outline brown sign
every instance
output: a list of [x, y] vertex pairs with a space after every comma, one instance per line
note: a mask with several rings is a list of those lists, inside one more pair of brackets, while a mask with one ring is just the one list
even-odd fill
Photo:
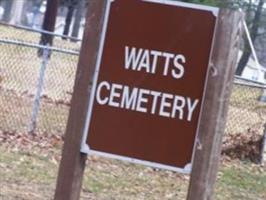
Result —
[[87, 153], [86, 145], [95, 152], [100, 152], [118, 156], [122, 158], [134, 158], [147, 164], [157, 166], [172, 167], [180, 171], [191, 163], [201, 110], [205, 85], [215, 26], [218, 10], [214, 8], [159, 0], [148, 1], [134, 0], [110, 0], [106, 15], [101, 47], [95, 74], [87, 120], [87, 126], [84, 135], [81, 151]]

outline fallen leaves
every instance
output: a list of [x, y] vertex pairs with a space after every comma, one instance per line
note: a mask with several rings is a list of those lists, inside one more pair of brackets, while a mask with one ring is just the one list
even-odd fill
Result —
[[232, 159], [238, 159], [245, 160], [247, 159], [255, 163], [259, 163], [261, 154], [262, 142], [263, 136], [259, 132], [255, 130], [250, 129], [243, 133], [234, 134], [230, 134], [226, 135], [225, 140], [224, 138], [223, 145], [222, 154], [227, 156], [231, 158]]
[[20, 133], [16, 132], [6, 132], [0, 131], [0, 145], [6, 149], [6, 151], [13, 152], [24, 152], [28, 154], [40, 154], [40, 155], [49, 157], [56, 165], [60, 159], [60, 154], [59, 152], [61, 147], [63, 143], [62, 137], [58, 135], [45, 133], [37, 135], [37, 134]]

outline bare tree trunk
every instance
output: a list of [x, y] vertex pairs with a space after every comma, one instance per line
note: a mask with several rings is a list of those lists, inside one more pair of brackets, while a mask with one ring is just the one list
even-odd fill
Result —
[[32, 11], [33, 15], [31, 20], [30, 23], [29, 23], [32, 28], [35, 28], [37, 25], [37, 23], [36, 23], [40, 8], [42, 4], [42, 1], [44, 0], [35, 0], [37, 1], [31, 3], [33, 3], [32, 7], [33, 5]]
[[27, 17], [27, 12], [28, 10], [32, 10], [33, 4], [33, 2], [29, 1], [24, 1], [22, 12], [21, 20], [21, 24], [25, 26], [28, 26], [29, 25], [29, 21]]
[[63, 33], [64, 36], [62, 37], [62, 39], [66, 39], [66, 37], [63, 37], [66, 36], [68, 36], [70, 28], [71, 23], [72, 21], [74, 10], [74, 6], [73, 1], [70, 1], [68, 6], [67, 15], [65, 20], [65, 24]]
[[[59, 4], [59, 0], [47, 0], [46, 10], [42, 27], [43, 30], [47, 31], [54, 32], [56, 20], [57, 14], [57, 9]], [[53, 37], [52, 35], [43, 33], [41, 36], [40, 44], [43, 45], [48, 45], [48, 43], [51, 47], [53, 42]], [[40, 56], [44, 55], [42, 49], [39, 49], [38, 54]]]
[[80, 27], [83, 14], [83, 13], [85, 6], [85, 0], [79, 0], [75, 14], [75, 18], [73, 27], [71, 36], [74, 37], [76, 37], [77, 38], [79, 34], [79, 31]]
[[15, 0], [17, 1], [13, 1], [11, 13], [11, 18], [9, 22], [11, 24], [20, 24], [21, 22], [23, 10], [23, 6], [25, 2], [26, 1], [21, 1]]
[[[265, 1], [266, 0], [260, 0], [256, 10], [255, 15], [252, 22], [252, 26], [250, 32], [251, 37], [251, 41], [254, 43], [256, 38], [258, 34], [259, 27], [261, 20], [262, 12]], [[241, 57], [236, 70], [236, 75], [237, 75], [241, 76], [243, 72], [245, 67], [247, 64], [251, 54], [251, 49], [248, 41], [246, 37], [244, 44], [244, 51]]]
[[11, 12], [12, 8], [13, 0], [7, 0], [9, 1], [5, 1], [4, 6], [4, 13], [2, 19], [3, 21], [8, 22], [10, 21], [11, 16]]

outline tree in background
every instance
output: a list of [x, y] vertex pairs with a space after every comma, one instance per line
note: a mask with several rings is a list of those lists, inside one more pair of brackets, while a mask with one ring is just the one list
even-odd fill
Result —
[[23, 11], [26, 1], [9, 0], [5, 0], [4, 3], [4, 11], [2, 19], [4, 21], [7, 23], [14, 24], [20, 24], [22, 19]]
[[[66, 39], [65, 35], [66, 36], [69, 36], [70, 34], [70, 30], [73, 19], [74, 17], [74, 20], [71, 32], [71, 36], [75, 38], [77, 38], [79, 34], [80, 27], [83, 15], [86, 8], [89, 0], [60, 0], [61, 6], [67, 7], [67, 11], [66, 15], [65, 22], [62, 39]], [[75, 39], [71, 39], [71, 41], [76, 41]]]
[[8, 0], [10, 1], [4, 1], [4, 11], [2, 19], [3, 21], [8, 23], [10, 20], [11, 16], [11, 12], [12, 8], [13, 0]]
[[[266, 30], [266, 20], [263, 20], [263, 16], [265, 18], [264, 12], [263, 12], [266, 0], [224, 0], [226, 1], [220, 0], [183, 0], [183, 2], [185, 2], [203, 4], [222, 7], [229, 7], [234, 9], [238, 9], [241, 8], [246, 14], [246, 22], [247, 22], [253, 44], [255, 44], [256, 39], [261, 36], [265, 35], [266, 33], [259, 33], [260, 28]], [[250, 45], [246, 36], [245, 34], [244, 38], [243, 47], [243, 54], [242, 54], [237, 67], [236, 71], [236, 75], [237, 75], [241, 76], [250, 58], [251, 54], [251, 50]], [[266, 51], [265, 48], [264, 51]]]
[[222, 4], [223, 2], [224, 4], [224, 1], [214, 0], [181, 0], [182, 2], [193, 3], [208, 5], [213, 6], [218, 6]]
[[[263, 7], [265, 3], [265, 0], [259, 0], [257, 5], [253, 5], [255, 4], [250, 0], [247, 3], [246, 1], [247, 6], [246, 11], [247, 22], [249, 25], [250, 34], [252, 43], [254, 44], [259, 34], [259, 30], [260, 26], [262, 26], [261, 22], [262, 22]], [[251, 50], [250, 45], [246, 36], [244, 39], [244, 46], [243, 53], [239, 61], [236, 71], [236, 75], [237, 75], [241, 76], [244, 70], [244, 69], [248, 62], [251, 54]]]
[[33, 19], [29, 20], [28, 25], [34, 28], [37, 26], [38, 26], [38, 17], [42, 3], [43, 3], [43, 0], [33, 0], [35, 1], [31, 1], [31, 9], [30, 9], [32, 13], [32, 18]]
[[72, 31], [71, 36], [77, 38], [79, 34], [80, 27], [82, 18], [83, 16], [83, 12], [86, 6], [86, 0], [79, 0], [77, 4], [77, 7], [75, 13], [75, 18]]
[[16, 1], [18, 0], [14, 1], [13, 0], [11, 12], [11, 17], [9, 21], [10, 24], [20, 24], [22, 19], [23, 9], [24, 5], [26, 1]]
[[[43, 22], [42, 29], [46, 31], [53, 32], [54, 32], [56, 20], [58, 7], [59, 4], [59, 0], [47, 0], [46, 9]], [[45, 33], [42, 33], [40, 43], [42, 45], [47, 45], [52, 46], [53, 40], [53, 35]], [[39, 49], [38, 54], [40, 56], [44, 55], [43, 54], [43, 49]]]
[[69, 35], [70, 27], [72, 20], [74, 12], [74, 10], [77, 4], [77, 0], [65, 0], [65, 2], [67, 5], [67, 14], [65, 20], [65, 24], [63, 32], [63, 35], [65, 35], [61, 38], [64, 39], [66, 39], [66, 37], [64, 37], [64, 36], [68, 36]]

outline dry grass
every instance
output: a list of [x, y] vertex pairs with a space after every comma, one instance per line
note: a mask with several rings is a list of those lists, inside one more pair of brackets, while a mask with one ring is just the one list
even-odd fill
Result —
[[[32, 96], [35, 94], [36, 89], [38, 81], [40, 70], [42, 63], [42, 58], [37, 57], [37, 49], [20, 46], [9, 44], [2, 44], [0, 47], [0, 53], [1, 57], [0, 62], [0, 75], [2, 78], [1, 87], [6, 89], [15, 91], [18, 94], [26, 94]], [[70, 97], [67, 93], [71, 93], [73, 87], [76, 68], [77, 66], [78, 56], [54, 52], [53, 52], [50, 59], [47, 64], [44, 79], [44, 83], [43, 96], [46, 96], [54, 100], [62, 100], [69, 101]]]
[[[26, 95], [19, 95], [13, 91], [0, 90], [0, 130], [4, 131], [13, 132], [20, 132], [24, 133], [28, 131], [29, 125], [31, 119], [31, 115], [33, 102], [33, 98]], [[62, 104], [56, 104], [47, 99], [42, 99], [40, 110], [37, 122], [37, 127], [36, 132], [41, 133], [45, 132], [58, 134], [62, 134], [64, 133], [67, 121], [69, 109], [69, 106]]]
[[[40, 34], [36, 32], [32, 32], [24, 30], [11, 27], [9, 27], [1, 25], [0, 28], [0, 38], [3, 39], [12, 39], [18, 41], [28, 42], [31, 43], [38, 44], [40, 39]], [[53, 44], [55, 47], [72, 50], [77, 51], [79, 50], [80, 46], [80, 42], [76, 43], [72, 42], [68, 42], [65, 40], [60, 39], [62, 38], [56, 37], [55, 38]]]
[[[105, 159], [97, 157], [89, 157], [84, 177], [81, 199], [86, 200], [108, 200], [112, 199], [119, 200], [147, 200], [182, 200], [186, 198], [189, 178], [187, 175], [181, 175], [176, 173], [163, 170], [155, 170], [150, 168], [114, 160]], [[43, 200], [52, 199], [54, 193], [55, 187], [56, 176], [58, 168], [58, 161], [60, 158], [60, 147], [54, 148], [52, 153], [46, 153], [45, 149], [39, 150], [35, 148], [31, 150], [19, 150], [15, 148], [6, 148], [11, 145], [4, 145], [4, 147], [0, 147], [0, 186], [1, 184], [0, 194], [1, 200], [17, 200]], [[222, 200], [226, 200], [230, 199], [235, 200], [241, 199], [250, 200], [264, 200], [266, 197], [265, 186], [266, 188], [266, 174], [265, 169], [247, 162], [246, 161], [224, 161], [219, 173], [217, 185], [215, 191], [215, 199]]]

